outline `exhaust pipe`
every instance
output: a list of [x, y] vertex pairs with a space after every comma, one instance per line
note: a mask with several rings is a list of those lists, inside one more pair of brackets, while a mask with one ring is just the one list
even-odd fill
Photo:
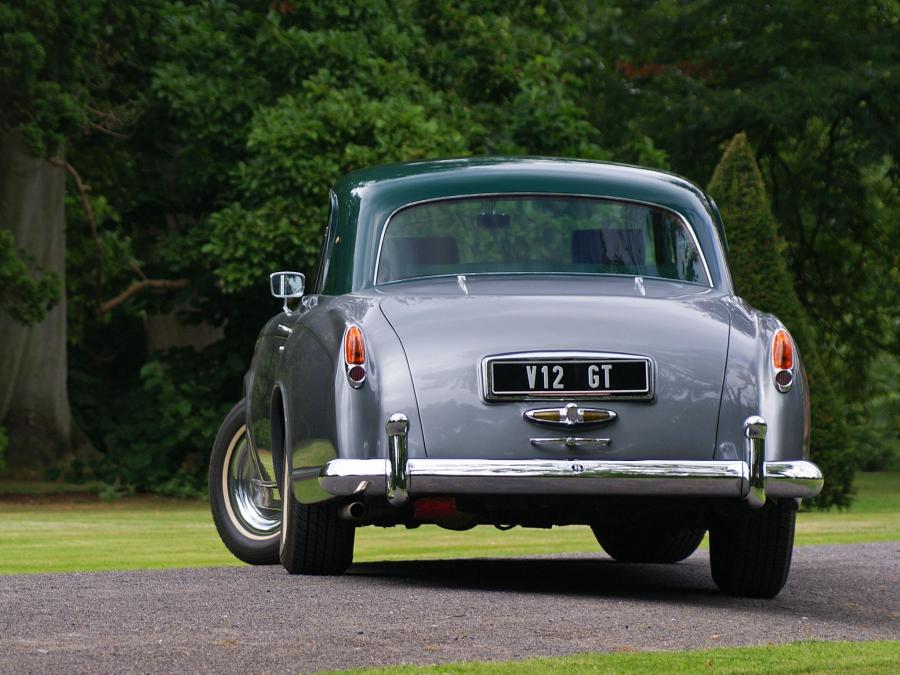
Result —
[[367, 508], [363, 502], [352, 502], [345, 505], [339, 510], [338, 514], [341, 519], [352, 521], [362, 521], [365, 517], [367, 513]]

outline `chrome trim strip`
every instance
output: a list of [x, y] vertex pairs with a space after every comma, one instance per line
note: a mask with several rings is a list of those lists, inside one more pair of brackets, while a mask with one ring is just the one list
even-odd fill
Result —
[[458, 274], [457, 277], [457, 284], [464, 295], [469, 295], [469, 293], [466, 282], [466, 275]]
[[401, 413], [392, 414], [386, 424], [386, 430], [388, 437], [388, 456], [387, 495], [388, 502], [395, 506], [401, 505], [407, 501], [409, 484], [408, 475], [408, 451], [407, 438], [409, 423], [407, 416]]
[[[425, 458], [407, 460], [408, 494], [448, 493], [515, 494], [595, 494], [741, 497], [745, 493], [748, 476], [746, 464], [740, 461], [711, 462], [558, 460], [442, 460]], [[389, 462], [382, 460], [350, 460], [338, 459], [326, 463], [321, 470], [319, 481], [324, 490], [336, 496], [352, 495], [362, 480], [370, 482], [368, 493], [387, 494], [387, 485], [382, 472], [389, 469]]]
[[[588, 399], [617, 400], [650, 400], [654, 399], [656, 363], [650, 356], [633, 354], [583, 351], [537, 351], [488, 355], [482, 361], [482, 396], [485, 401], [518, 400], [555, 400]], [[635, 393], [617, 392], [606, 394], [594, 391], [578, 392], [568, 391], [556, 396], [545, 392], [535, 393], [492, 394], [490, 390], [490, 366], [495, 362], [538, 361], [557, 362], [576, 361], [641, 361], [646, 363], [647, 383], [647, 391]]]
[[[568, 197], [642, 205], [659, 209], [670, 213], [679, 219], [688, 232], [699, 254], [707, 277], [708, 287], [715, 288], [705, 254], [694, 230], [687, 218], [679, 212], [666, 206], [641, 200], [599, 195], [547, 192], [502, 192], [453, 195], [422, 200], [408, 203], [396, 209], [387, 217], [381, 231], [375, 263], [375, 267], [372, 280], [373, 286], [379, 285], [377, 281], [384, 239], [391, 220], [398, 213], [406, 209], [424, 204], [465, 199], [508, 197], [518, 198], [525, 197]], [[684, 280], [670, 279], [658, 277], [663, 280], [687, 283], [697, 283]], [[609, 276], [600, 274], [590, 276]], [[645, 275], [627, 275], [631, 276], [647, 276]]]
[[[696, 497], [746, 498], [750, 483], [750, 467], [744, 461], [666, 461], [644, 460], [633, 461], [563, 460], [444, 460], [425, 458], [407, 460], [408, 494], [549, 494]], [[384, 459], [337, 459], [324, 464], [319, 475], [319, 483], [323, 490], [335, 496], [359, 495], [363, 483], [368, 484], [363, 488], [368, 495], [386, 495], [390, 464]], [[808, 498], [817, 495], [823, 484], [821, 471], [809, 461], [767, 462], [765, 466], [766, 488], [769, 496], [784, 498]]]
[[744, 421], [744, 433], [747, 439], [747, 461], [750, 471], [749, 488], [746, 498], [751, 507], [756, 508], [762, 507], [766, 501], [765, 480], [765, 439], [767, 431], [767, 423], [761, 416], [751, 416]]
[[449, 493], [558, 494], [656, 495], [740, 497], [747, 480], [744, 462], [707, 462], [559, 460], [481, 461], [428, 459], [410, 461], [411, 488], [416, 493], [445, 492]]
[[[596, 274], [592, 273], [568, 272], [539, 273], [535, 272], [466, 272], [467, 280], [476, 279], [483, 277], [503, 277], [534, 276], [538, 274], [550, 277], [605, 277], [628, 278], [633, 279], [634, 275], [615, 273]], [[378, 284], [378, 288], [425, 280], [442, 279], [447, 280], [456, 278], [458, 273], [443, 273], [439, 274], [411, 277], [385, 282]], [[711, 288], [706, 283], [683, 280], [679, 280], [663, 277], [659, 277], [643, 274], [641, 278], [704, 288]]]
[[588, 446], [601, 447], [607, 446], [610, 442], [609, 438], [562, 437], [554, 437], [552, 438], [530, 438], [530, 444], [540, 447], [559, 445], [563, 445], [569, 448]]
[[[598, 408], [580, 407], [573, 403], [569, 403], [561, 408], [544, 408], [527, 410], [523, 414], [526, 420], [541, 425], [557, 428], [561, 427], [566, 428], [585, 428], [609, 423], [617, 419], [617, 412]], [[584, 419], [585, 413], [596, 414], [600, 419], [588, 420]], [[558, 419], [548, 419], [547, 415], [556, 415]]]

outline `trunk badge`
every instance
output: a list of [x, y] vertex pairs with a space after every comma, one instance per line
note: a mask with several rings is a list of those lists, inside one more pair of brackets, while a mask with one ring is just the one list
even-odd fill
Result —
[[544, 408], [525, 411], [524, 416], [528, 421], [543, 425], [559, 427], [585, 427], [608, 423], [616, 419], [617, 415], [614, 411], [602, 409], [578, 407], [575, 403], [570, 403], [561, 408]]

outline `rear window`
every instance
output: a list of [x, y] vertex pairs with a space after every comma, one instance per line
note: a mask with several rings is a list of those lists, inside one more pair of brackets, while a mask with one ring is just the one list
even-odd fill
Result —
[[540, 196], [513, 197], [500, 196], [452, 199], [412, 206], [395, 213], [390, 219], [383, 237], [376, 274], [376, 283], [380, 284], [430, 276], [490, 274], [550, 274], [627, 275], [653, 277], [703, 284], [710, 283], [694, 238], [683, 220], [668, 210], [630, 202], [578, 197]]

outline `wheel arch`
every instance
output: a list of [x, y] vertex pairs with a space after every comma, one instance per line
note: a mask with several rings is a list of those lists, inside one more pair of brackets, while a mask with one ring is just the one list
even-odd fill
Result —
[[286, 409], [283, 392], [281, 386], [277, 384], [273, 388], [271, 396], [270, 417], [271, 449], [276, 478], [279, 488], [283, 492], [282, 478], [283, 474], [283, 464], [285, 457], [285, 442], [287, 435], [287, 428]]

